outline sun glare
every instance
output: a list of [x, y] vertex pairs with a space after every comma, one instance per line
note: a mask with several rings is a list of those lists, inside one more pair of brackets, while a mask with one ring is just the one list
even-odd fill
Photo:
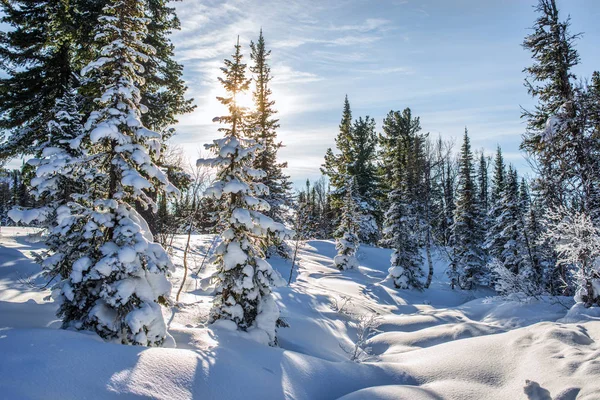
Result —
[[237, 94], [236, 99], [236, 104], [241, 107], [246, 108], [246, 111], [252, 111], [254, 107], [254, 103], [252, 94], [249, 90], [245, 92], [240, 94]]

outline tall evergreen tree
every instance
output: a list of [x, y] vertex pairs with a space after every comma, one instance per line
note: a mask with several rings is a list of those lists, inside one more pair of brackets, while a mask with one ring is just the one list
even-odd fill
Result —
[[167, 334], [159, 303], [165, 303], [171, 289], [166, 277], [172, 265], [164, 249], [154, 242], [145, 222], [135, 210], [134, 203], [138, 201], [155, 209], [156, 204], [144, 191], [152, 190], [175, 191], [166, 176], [152, 161], [150, 153], [160, 151], [161, 135], [142, 126], [141, 120], [142, 110], [140, 87], [143, 81], [140, 62], [152, 56], [154, 50], [144, 43], [147, 21], [144, 17], [144, 3], [138, 0], [114, 0], [107, 4], [96, 25], [94, 46], [97, 58], [82, 71], [89, 93], [99, 93], [93, 109], [84, 127], [84, 134], [70, 143], [76, 149], [85, 149], [84, 156], [75, 161], [76, 167], [70, 170], [83, 172], [68, 177], [84, 184], [88, 191], [72, 195], [73, 201], [58, 209], [57, 225], [50, 234], [55, 239], [50, 245], [56, 252], [44, 259], [42, 265], [48, 271], [54, 271], [61, 278], [55, 290], [64, 327], [93, 330], [106, 339], [126, 344], [160, 345]]
[[345, 191], [347, 187], [347, 179], [353, 178], [356, 183], [356, 189], [354, 195], [358, 200], [359, 212], [361, 223], [359, 234], [361, 241], [374, 244], [378, 238], [376, 187], [376, 181], [377, 177], [375, 164], [377, 140], [375, 132], [375, 121], [368, 116], [364, 118], [360, 117], [352, 123], [352, 116], [347, 96], [346, 95], [340, 131], [336, 139], [336, 144], [339, 154], [334, 154], [332, 149], [328, 149], [325, 156], [325, 162], [321, 169], [324, 175], [328, 176], [333, 189], [331, 194], [333, 212], [340, 215], [344, 203]]
[[492, 184], [490, 198], [490, 207], [488, 215], [489, 226], [486, 233], [485, 246], [490, 256], [495, 258], [499, 258], [503, 250], [504, 243], [501, 236], [501, 226], [497, 223], [503, 211], [503, 204], [502, 199], [505, 187], [506, 171], [504, 160], [500, 146], [498, 146], [494, 160], [494, 169], [492, 179]]
[[272, 295], [272, 286], [286, 283], [264, 258], [265, 243], [270, 232], [282, 235], [288, 233], [283, 225], [275, 222], [261, 212], [269, 210], [269, 204], [261, 198], [267, 191], [266, 186], [257, 180], [264, 178], [265, 172], [252, 168], [258, 147], [255, 140], [242, 137], [246, 114], [244, 109], [237, 102], [237, 96], [249, 89], [250, 81], [246, 76], [246, 66], [243, 62], [239, 37], [231, 60], [225, 60], [225, 65], [222, 69], [224, 76], [219, 79], [227, 93], [227, 97], [218, 97], [219, 101], [228, 108], [228, 113], [219, 119], [225, 126], [218, 129], [224, 136], [206, 147], [215, 154], [215, 158], [198, 160], [198, 165], [207, 165], [217, 169], [217, 178], [207, 191], [208, 195], [221, 202], [221, 211], [219, 215], [219, 227], [222, 239], [211, 260], [216, 266], [215, 278], [217, 282], [216, 294], [210, 314], [210, 321], [228, 320], [234, 322], [239, 329], [254, 332], [254, 336], [271, 345], [277, 344], [276, 329], [280, 323], [279, 310]]
[[476, 187], [474, 181], [473, 156], [467, 130], [466, 128], [459, 161], [459, 180], [456, 195], [456, 206], [452, 231], [452, 252], [453, 256], [452, 267], [449, 272], [453, 287], [458, 286], [462, 289], [473, 289], [477, 284], [486, 283], [486, 278], [484, 268], [485, 259], [482, 249], [482, 241], [476, 191]]
[[[534, 64], [524, 70], [529, 76], [525, 83], [529, 93], [538, 99], [538, 103], [533, 111], [524, 111], [523, 115], [527, 120], [527, 131], [523, 138], [522, 148], [533, 155], [538, 164], [539, 176], [535, 183], [535, 189], [548, 207], [552, 208], [568, 203], [576, 193], [570, 185], [574, 184], [573, 179], [586, 181], [590, 178], [587, 169], [573, 168], [574, 164], [585, 165], [579, 138], [582, 134], [581, 127], [577, 122], [578, 111], [573, 83], [576, 77], [571, 70], [581, 61], [573, 43], [580, 36], [569, 34], [569, 19], [561, 22], [555, 0], [539, 0], [536, 10], [539, 15], [533, 27], [533, 32], [525, 38], [523, 46], [532, 52]], [[575, 177], [578, 173], [586, 176]]]
[[258, 149], [254, 164], [254, 168], [264, 171], [266, 175], [260, 182], [267, 186], [269, 192], [265, 199], [270, 204], [270, 209], [266, 214], [278, 222], [284, 222], [286, 215], [285, 207], [290, 206], [290, 199], [291, 183], [288, 176], [283, 172], [287, 166], [287, 162], [279, 163], [277, 159], [278, 150], [284, 145], [277, 140], [278, 119], [274, 117], [277, 111], [274, 109], [275, 101], [270, 98], [272, 94], [270, 84], [272, 79], [269, 59], [271, 51], [266, 49], [265, 41], [261, 30], [257, 43], [251, 42], [251, 57], [253, 64], [249, 69], [254, 75], [255, 87], [253, 93], [253, 97], [256, 108], [248, 117], [247, 128], [248, 136], [256, 140], [262, 147]]
[[333, 188], [332, 199], [332, 205], [334, 213], [339, 217], [343, 202], [342, 199], [344, 195], [343, 190], [346, 184], [346, 179], [348, 175], [348, 167], [352, 162], [351, 144], [352, 136], [352, 114], [347, 94], [345, 97], [343, 111], [338, 134], [335, 140], [337, 150], [340, 152], [336, 155], [331, 148], [327, 149], [324, 163], [321, 167], [321, 172], [328, 177], [330, 184]]
[[351, 137], [350, 147], [352, 162], [348, 166], [348, 175], [351, 176], [355, 183], [354, 196], [357, 200], [359, 208], [357, 212], [360, 222], [360, 226], [358, 234], [362, 242], [371, 244], [375, 244], [379, 238], [379, 233], [378, 220], [381, 218], [378, 212], [379, 206], [377, 199], [379, 197], [377, 191], [377, 169], [375, 163], [376, 158], [377, 136], [375, 132], [375, 121], [367, 115], [364, 119], [360, 117], [354, 122]]
[[[0, 80], [0, 111], [6, 116], [0, 122], [0, 127], [7, 135], [0, 148], [0, 157], [5, 159], [21, 154], [30, 154], [44, 138], [47, 124], [53, 117], [52, 110], [57, 100], [62, 98], [67, 91], [80, 85], [77, 72], [95, 58], [95, 28], [98, 17], [103, 14], [103, 6], [111, 4], [110, 0], [8, 0], [1, 3], [2, 21], [14, 28], [0, 34], [0, 64], [8, 76]], [[182, 78], [182, 66], [174, 60], [174, 48], [169, 38], [172, 31], [180, 28], [174, 8], [167, 6], [168, 0], [150, 0], [144, 3], [144, 16], [149, 17], [148, 32], [143, 42], [155, 49], [155, 56], [139, 62], [145, 68], [139, 72], [145, 81], [140, 87], [143, 102], [149, 110], [141, 116], [144, 125], [162, 134], [165, 140], [175, 132], [167, 127], [177, 122], [176, 115], [193, 111], [192, 101], [184, 98], [186, 88]], [[87, 98], [82, 111], [86, 117], [92, 111], [93, 93], [87, 93], [84, 87], [79, 90], [80, 94]]]
[[12, 27], [0, 33], [0, 67], [7, 73], [5, 77], [0, 78], [0, 112], [3, 116], [0, 120], [0, 128], [5, 134], [5, 139], [0, 148], [0, 158], [5, 159], [20, 154], [30, 154], [45, 140], [48, 122], [53, 118], [52, 111], [57, 100], [63, 98], [67, 91], [74, 86], [73, 52], [76, 46], [74, 15], [70, 2], [62, 0], [7, 0], [0, 4], [1, 15], [0, 22]]
[[386, 203], [388, 206], [383, 225], [383, 244], [392, 247], [394, 251], [391, 257], [391, 265], [389, 272], [397, 288], [422, 288], [422, 284], [419, 279], [423, 274], [421, 268], [423, 260], [420, 254], [420, 245], [419, 237], [423, 216], [422, 201], [425, 195], [422, 191], [422, 184], [424, 180], [424, 136], [420, 134], [419, 118], [413, 118], [410, 109], [406, 108], [402, 113], [392, 111], [388, 116], [387, 124], [384, 122], [384, 133], [380, 138], [382, 145], [383, 171], [382, 175], [387, 181], [383, 184], [390, 189]]
[[478, 201], [482, 214], [486, 217], [489, 210], [489, 194], [488, 161], [482, 151], [479, 157], [479, 163], [477, 172], [478, 194]]
[[392, 247], [393, 251], [390, 262], [389, 274], [392, 278], [396, 288], [405, 289], [414, 288], [421, 289], [423, 285], [419, 278], [423, 277], [422, 265], [423, 261], [420, 252], [420, 247], [418, 237], [418, 225], [407, 188], [406, 182], [401, 175], [406, 175], [406, 171], [398, 170], [399, 184], [389, 193], [389, 202], [390, 206], [385, 216], [384, 233], [387, 238], [386, 243]]

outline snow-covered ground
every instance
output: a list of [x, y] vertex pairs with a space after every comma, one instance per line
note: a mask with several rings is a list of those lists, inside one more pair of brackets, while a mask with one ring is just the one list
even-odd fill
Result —
[[[1, 228], [0, 243], [0, 399], [98, 399], [107, 398], [216, 399], [524, 399], [600, 399], [600, 318], [574, 313], [560, 323], [570, 305], [569, 299], [543, 299], [520, 303], [494, 298], [489, 291], [461, 292], [448, 288], [443, 257], [436, 257], [433, 287], [423, 292], [399, 291], [386, 279], [390, 250], [362, 246], [358, 254], [360, 269], [340, 272], [333, 267], [334, 243], [330, 241], [309, 241], [299, 253], [300, 265], [291, 286], [275, 290], [284, 319], [291, 327], [279, 329], [279, 347], [270, 347], [257, 343], [244, 333], [227, 330], [225, 326], [205, 326], [213, 291], [206, 278], [212, 271], [209, 265], [189, 278], [177, 307], [163, 310], [172, 336], [165, 348], [143, 348], [106, 343], [93, 334], [60, 330], [48, 289], [39, 289], [45, 283], [39, 275], [39, 266], [32, 261], [32, 253], [43, 248], [43, 243], [28, 238], [26, 228]], [[197, 236], [192, 239], [195, 251], [189, 263], [194, 270], [200, 267], [213, 236]], [[356, 353], [361, 362], [349, 361], [358, 340], [361, 327], [375, 321], [379, 329]], [[287, 280], [290, 272], [290, 262], [276, 258], [271, 262]], [[183, 269], [179, 266], [173, 278], [173, 299], [181, 281]], [[176, 239], [174, 259], [179, 264], [184, 237]]]

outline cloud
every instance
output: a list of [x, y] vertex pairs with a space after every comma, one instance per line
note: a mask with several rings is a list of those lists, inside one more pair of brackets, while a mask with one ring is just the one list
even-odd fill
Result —
[[323, 80], [323, 78], [313, 73], [301, 71], [296, 70], [289, 66], [281, 64], [277, 64], [272, 67], [272, 73], [274, 77], [273, 82], [274, 85], [292, 84], [315, 82]]
[[380, 31], [394, 28], [390, 26], [392, 21], [385, 19], [371, 18], [367, 18], [362, 24], [350, 25], [330, 26], [327, 30], [334, 31], [348, 31], [365, 32]]

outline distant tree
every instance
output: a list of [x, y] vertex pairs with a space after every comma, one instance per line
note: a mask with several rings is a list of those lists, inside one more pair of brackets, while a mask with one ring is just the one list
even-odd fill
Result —
[[472, 289], [478, 284], [488, 283], [484, 268], [485, 261], [482, 246], [482, 233], [480, 229], [480, 214], [478, 210], [476, 187], [474, 182], [473, 159], [467, 129], [465, 129], [464, 140], [461, 150], [459, 162], [458, 187], [456, 193], [456, 207], [454, 217], [454, 223], [452, 227], [452, 267], [449, 271], [452, 287], [458, 286], [462, 289]]
[[423, 261], [420, 253], [421, 245], [420, 237], [423, 221], [426, 221], [423, 204], [427, 192], [423, 190], [426, 176], [426, 162], [424, 148], [425, 138], [420, 132], [419, 118], [412, 118], [411, 110], [407, 108], [402, 113], [393, 112], [388, 115], [387, 127], [381, 136], [383, 165], [383, 177], [390, 180], [385, 182], [385, 187], [389, 189], [388, 198], [385, 202], [388, 206], [383, 225], [383, 244], [394, 249], [391, 259], [391, 265], [389, 272], [397, 288], [422, 288], [423, 284], [418, 280], [423, 274], [421, 268]]
[[352, 114], [347, 94], [344, 101], [342, 117], [339, 127], [339, 131], [335, 140], [337, 149], [339, 153], [335, 155], [331, 148], [327, 149], [324, 163], [321, 167], [321, 172], [328, 177], [330, 185], [333, 187], [332, 200], [332, 208], [336, 216], [340, 215], [342, 204], [343, 192], [348, 174], [348, 167], [352, 162], [351, 144], [352, 136]]

